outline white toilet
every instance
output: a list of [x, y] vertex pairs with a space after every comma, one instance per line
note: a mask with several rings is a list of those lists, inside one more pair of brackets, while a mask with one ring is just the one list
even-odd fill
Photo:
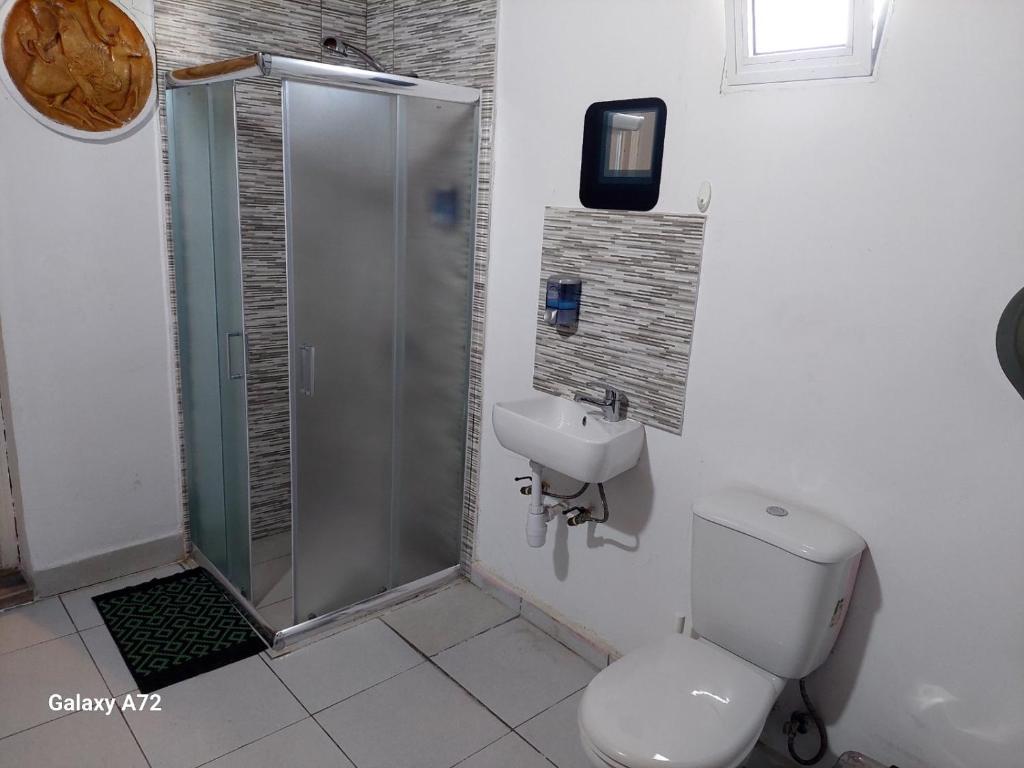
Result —
[[751, 752], [762, 730], [768, 714], [787, 679], [802, 678], [822, 664], [832, 648], [846, 613], [865, 542], [853, 531], [810, 510], [779, 506], [776, 501], [746, 491], [727, 491], [695, 503], [692, 538], [692, 627], [700, 640], [676, 634], [629, 653], [597, 675], [586, 689], [579, 708], [579, 727], [584, 750], [596, 768], [737, 768]]

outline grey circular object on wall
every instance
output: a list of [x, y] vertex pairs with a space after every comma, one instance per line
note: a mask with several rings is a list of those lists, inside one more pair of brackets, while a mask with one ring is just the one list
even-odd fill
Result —
[[1024, 288], [1012, 298], [1001, 316], [997, 329], [996, 342], [998, 358], [1003, 371], [1021, 396], [1024, 397]]
[[710, 205], [712, 193], [712, 188], [709, 181], [704, 181], [700, 186], [698, 191], [697, 200], [698, 208], [701, 213], [706, 213]]

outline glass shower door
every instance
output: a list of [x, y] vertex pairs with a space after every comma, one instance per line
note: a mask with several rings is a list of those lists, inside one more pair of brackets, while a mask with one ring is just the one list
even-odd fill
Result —
[[401, 309], [397, 338], [399, 374], [396, 384], [398, 421], [394, 488], [392, 556], [394, 586], [409, 583], [459, 563], [460, 555], [472, 291], [477, 141], [477, 105], [398, 96], [404, 177], [401, 194], [404, 227], [399, 259], [400, 274], [396, 302]]
[[293, 574], [296, 619], [300, 622], [367, 598], [388, 588], [393, 425], [395, 236], [395, 98], [387, 95], [292, 82], [285, 84], [286, 144], [291, 326], [290, 334], [293, 357]]
[[201, 552], [248, 597], [250, 592], [249, 515], [245, 372], [245, 350], [242, 307], [233, 84], [228, 82], [170, 90], [167, 94], [173, 232], [188, 497], [192, 537]]
[[477, 106], [289, 81], [285, 85], [286, 194], [288, 211], [290, 332], [293, 360], [292, 392], [293, 562], [295, 618], [300, 622], [335, 611], [459, 564], [468, 376], [477, 121]]

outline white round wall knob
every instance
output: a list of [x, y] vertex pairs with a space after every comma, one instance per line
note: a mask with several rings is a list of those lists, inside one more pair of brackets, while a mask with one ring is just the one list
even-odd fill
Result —
[[712, 194], [712, 190], [710, 182], [704, 181], [699, 188], [697, 196], [697, 203], [699, 211], [703, 213], [709, 209]]

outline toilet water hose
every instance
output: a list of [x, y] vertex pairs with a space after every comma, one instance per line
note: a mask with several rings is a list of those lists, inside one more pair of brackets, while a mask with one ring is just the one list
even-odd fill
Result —
[[[800, 679], [799, 686], [801, 697], [806, 708], [806, 712], [797, 711], [792, 714], [787, 726], [788, 737], [787, 744], [789, 755], [800, 765], [807, 766], [816, 764], [823, 758], [828, 748], [828, 740], [824, 722], [813, 705], [806, 690], [805, 679]], [[813, 720], [819, 736], [819, 748], [812, 758], [802, 758], [795, 752], [794, 743], [798, 734], [808, 732], [806, 721], [808, 717]]]

